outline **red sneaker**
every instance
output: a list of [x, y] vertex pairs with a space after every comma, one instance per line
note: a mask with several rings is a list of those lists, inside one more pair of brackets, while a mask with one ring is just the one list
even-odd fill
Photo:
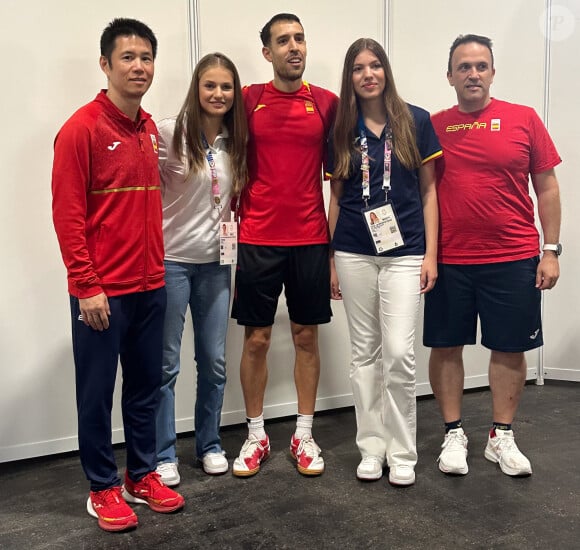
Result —
[[321, 475], [324, 471], [324, 459], [320, 456], [321, 450], [315, 442], [311, 435], [306, 435], [299, 439], [293, 435], [291, 439], [290, 452], [297, 462], [297, 469], [301, 474], [310, 476]]
[[178, 493], [167, 487], [161, 480], [161, 476], [154, 471], [147, 473], [139, 482], [133, 482], [126, 473], [123, 495], [128, 502], [146, 504], [155, 512], [164, 513], [169, 513], [179, 510], [184, 507], [185, 501], [183, 497]]
[[91, 491], [86, 506], [87, 512], [93, 517], [98, 518], [98, 523], [99, 527], [106, 531], [122, 531], [135, 528], [138, 524], [138, 520], [136, 515], [123, 498], [121, 488], [119, 486], [99, 491]]
[[256, 474], [260, 469], [260, 464], [269, 457], [270, 451], [270, 443], [267, 434], [265, 439], [261, 441], [254, 435], [249, 435], [243, 445], [239, 456], [234, 460], [232, 472], [234, 476], [241, 477], [248, 477]]

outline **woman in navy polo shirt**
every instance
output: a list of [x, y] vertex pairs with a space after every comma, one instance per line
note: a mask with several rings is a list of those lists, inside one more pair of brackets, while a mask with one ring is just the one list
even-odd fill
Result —
[[356, 441], [363, 458], [357, 469], [357, 478], [365, 480], [381, 479], [384, 466], [389, 466], [389, 482], [394, 485], [412, 485], [415, 481], [414, 467], [417, 461], [414, 339], [421, 294], [433, 289], [437, 276], [437, 245], [438, 219], [434, 159], [443, 154], [426, 110], [405, 103], [398, 95], [389, 62], [382, 46], [372, 39], [362, 38], [353, 43], [347, 52], [344, 63], [339, 107], [329, 154], [329, 171], [332, 177], [329, 222], [332, 237], [331, 278], [332, 298], [343, 299], [348, 322], [351, 344], [350, 375], [357, 419]]

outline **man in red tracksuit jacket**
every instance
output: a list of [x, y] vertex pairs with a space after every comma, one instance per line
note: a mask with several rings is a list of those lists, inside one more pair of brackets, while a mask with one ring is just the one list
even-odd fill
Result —
[[[157, 129], [150, 116], [141, 109], [140, 104], [153, 79], [157, 40], [149, 27], [134, 19], [114, 19], [102, 33], [100, 66], [108, 78], [108, 89], [100, 92], [94, 100], [77, 111], [62, 127], [55, 140], [52, 180], [54, 224], [68, 276], [75, 368], [80, 460], [90, 485], [87, 511], [105, 531], [121, 531], [136, 527], [137, 517], [126, 501], [148, 504], [156, 512], [171, 512], [184, 507], [183, 497], [163, 485], [156, 473], [155, 417], [161, 378], [162, 335], [166, 298], [164, 284], [162, 216], [157, 150]], [[123, 374], [122, 407], [127, 454], [127, 466], [123, 488], [116, 466], [111, 439], [111, 409], [119, 357]]]

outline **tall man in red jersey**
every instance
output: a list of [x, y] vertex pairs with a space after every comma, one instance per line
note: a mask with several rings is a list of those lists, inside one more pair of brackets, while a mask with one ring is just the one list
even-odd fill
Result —
[[[101, 91], [93, 101], [76, 111], [60, 130], [55, 141], [52, 180], [54, 224], [68, 276], [76, 382], [79, 451], [82, 466], [91, 486], [86, 511], [98, 520], [99, 527], [107, 531], [123, 531], [137, 526], [137, 517], [125, 501], [146, 504], [156, 512], [172, 512], [183, 507], [184, 497], [163, 485], [156, 471], [155, 417], [161, 379], [162, 336], [166, 297], [164, 282], [162, 217], [157, 148], [157, 129], [149, 114], [140, 109], [141, 99], [152, 83], [157, 40], [150, 28], [135, 19], [114, 19], [102, 33], [100, 65], [108, 80], [108, 89]], [[111, 440], [111, 409], [119, 356], [123, 370], [122, 408], [127, 454], [127, 465], [123, 490], [116, 465]]]
[[233, 474], [242, 478], [256, 474], [271, 450], [269, 440], [264, 428], [263, 405], [268, 373], [267, 357], [278, 299], [284, 286], [295, 350], [294, 374], [298, 405], [297, 428], [291, 439], [290, 451], [297, 462], [298, 471], [305, 475], [320, 475], [324, 469], [324, 461], [312, 436], [312, 426], [320, 368], [318, 344], [318, 325], [331, 319], [328, 252], [328, 232], [322, 192], [321, 170], [328, 134], [339, 99], [329, 91], [310, 85], [302, 80], [306, 57], [306, 44], [304, 30], [298, 17], [292, 14], [276, 14], [260, 31], [263, 57], [272, 64], [275, 79], [267, 84], [249, 86], [244, 91], [249, 123], [248, 163], [249, 181], [241, 196], [239, 249], [232, 316], [246, 328], [240, 370], [249, 434], [233, 467]]
[[[434, 290], [426, 296], [424, 344], [432, 348], [429, 367], [431, 385], [445, 420], [446, 433], [439, 458], [439, 470], [449, 474], [467, 475], [467, 438], [462, 427], [461, 408], [464, 381], [463, 346], [475, 343], [478, 316], [481, 322], [482, 344], [490, 350], [489, 379], [492, 396], [492, 424], [484, 454], [487, 459], [498, 464], [504, 474], [515, 476], [531, 475], [531, 463], [516, 445], [512, 425], [526, 377], [525, 352], [543, 345], [540, 304], [542, 290], [554, 288], [559, 276], [559, 235], [561, 214], [559, 188], [554, 169], [561, 160], [546, 129], [533, 109], [491, 98], [490, 89], [495, 74], [491, 40], [484, 36], [466, 35], [457, 37], [450, 49], [447, 77], [457, 94], [458, 105], [434, 115], [432, 120], [444, 152], [438, 167], [438, 195], [440, 211], [439, 278]], [[534, 206], [529, 193], [529, 176], [536, 196], [544, 243], [540, 257], [539, 235], [534, 222]]]

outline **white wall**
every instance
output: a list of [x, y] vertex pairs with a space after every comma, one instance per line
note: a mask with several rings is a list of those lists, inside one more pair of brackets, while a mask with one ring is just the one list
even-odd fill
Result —
[[553, 138], [564, 161], [557, 171], [561, 185], [563, 216], [561, 239], [566, 250], [560, 258], [561, 278], [555, 291], [545, 294], [544, 314], [545, 322], [544, 372], [546, 379], [562, 379], [580, 381], [580, 330], [580, 269], [579, 252], [580, 231], [578, 223], [580, 204], [580, 189], [578, 182], [580, 171], [580, 109], [579, 105], [580, 91], [580, 63], [578, 58], [580, 51], [580, 2], [576, 0], [560, 0], [553, 6], [553, 16], [550, 26], [550, 68], [548, 124]]
[[[452, 0], [431, 3], [418, 0], [391, 0], [389, 22], [386, 0], [319, 0], [223, 2], [170, 0], [161, 4], [152, 0], [77, 2], [72, 0], [32, 1], [2, 0], [0, 11], [3, 28], [0, 43], [6, 53], [1, 106], [4, 132], [0, 135], [3, 199], [0, 203], [0, 230], [2, 309], [0, 325], [0, 373], [4, 388], [0, 400], [0, 462], [76, 449], [76, 415], [66, 279], [51, 221], [50, 179], [53, 135], [76, 108], [91, 100], [106, 82], [98, 66], [98, 42], [102, 29], [114, 16], [136, 17], [151, 25], [160, 40], [155, 81], [143, 104], [157, 119], [177, 113], [190, 79], [190, 3], [199, 34], [192, 38], [201, 55], [220, 49], [236, 62], [244, 82], [270, 80], [272, 67], [261, 57], [258, 31], [270, 16], [279, 11], [297, 12], [304, 24], [309, 47], [306, 79], [337, 91], [345, 50], [354, 39], [366, 35], [388, 44], [400, 93], [409, 101], [434, 111], [452, 104], [455, 98], [445, 79], [448, 47], [458, 33], [475, 32], [491, 35], [495, 43], [497, 73], [493, 91], [497, 97], [532, 105], [542, 114], [544, 98], [544, 36], [538, 23], [544, 6], [544, 0], [491, 0], [481, 3]], [[578, 339], [577, 286], [580, 265], [574, 253], [579, 232], [572, 220], [579, 203], [577, 188], [571, 185], [580, 168], [577, 161], [578, 133], [578, 2], [559, 1], [573, 12], [576, 29], [565, 41], [551, 42], [550, 129], [565, 162], [558, 170], [564, 199], [562, 282], [546, 299], [545, 318], [547, 376], [577, 376]], [[347, 375], [349, 348], [343, 306], [334, 304], [335, 320], [321, 329], [322, 372], [318, 409], [351, 404]], [[285, 307], [278, 312], [270, 356], [271, 374], [266, 397], [266, 415], [271, 417], [295, 413], [295, 398], [291, 376], [293, 355]], [[238, 378], [242, 330], [231, 322], [228, 338], [228, 381], [223, 423], [241, 422], [245, 416]], [[188, 331], [184, 340], [183, 371], [178, 383], [178, 428], [192, 430], [193, 389], [192, 338]], [[468, 351], [468, 385], [486, 385], [487, 352], [477, 345]], [[419, 393], [429, 393], [426, 365], [427, 350], [417, 345]], [[114, 409], [115, 442], [122, 438], [119, 408]], [[530, 358], [532, 373], [538, 366], [539, 353]]]

